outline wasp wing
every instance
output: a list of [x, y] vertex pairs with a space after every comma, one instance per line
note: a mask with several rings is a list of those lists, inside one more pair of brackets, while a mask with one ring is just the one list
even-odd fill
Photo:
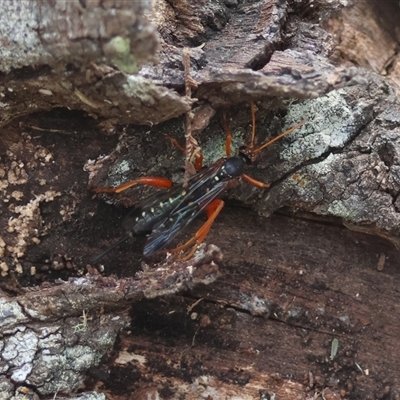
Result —
[[202, 192], [204, 192], [204, 187], [209, 185], [211, 181], [220, 170], [224, 160], [222, 159], [214, 163], [214, 164], [193, 176], [190, 180], [187, 188], [183, 188], [181, 184], [165, 191], [155, 193], [146, 199], [127, 214], [122, 224], [125, 230], [130, 231], [135, 235], [146, 234], [152, 232], [157, 225], [177, 209], [181, 209], [186, 204], [193, 199], [198, 199]]
[[[225, 190], [228, 183], [228, 181], [216, 183], [209, 191], [203, 191], [202, 195], [196, 195], [196, 191], [190, 196], [186, 198], [184, 204], [181, 203], [180, 206], [175, 208], [166, 218], [155, 225], [145, 244], [143, 254], [146, 256], [151, 254], [156, 251], [161, 249], [167, 245], [176, 235], [187, 227], [199, 213], [203, 211], [207, 206]], [[202, 189], [201, 186], [198, 190]]]
[[186, 195], [182, 197], [175, 207], [161, 220], [154, 224], [153, 228], [146, 242], [144, 250], [144, 255], [148, 255], [164, 247], [216, 198], [232, 184], [232, 176], [226, 173], [225, 169], [226, 165], [226, 159], [220, 159], [213, 164], [190, 179]]

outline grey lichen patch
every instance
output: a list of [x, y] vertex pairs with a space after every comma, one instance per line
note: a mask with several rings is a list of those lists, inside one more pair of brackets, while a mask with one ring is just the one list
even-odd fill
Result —
[[[0, 51], [0, 70], [4, 72], [8, 72], [13, 69], [21, 68], [30, 65], [37, 65], [41, 59], [40, 64], [45, 64], [45, 59], [50, 60], [50, 56], [43, 46], [43, 41], [39, 34], [37, 24], [40, 19], [40, 4], [29, 4], [25, 2], [20, 3], [11, 3], [7, 9], [8, 13], [2, 24], [1, 30], [3, 35], [14, 38], [13, 40], [8, 42], [6, 46], [1, 46]], [[23, 19], [24, 23], [20, 23]]]
[[286, 180], [282, 183], [281, 187], [286, 191], [291, 193], [291, 196], [301, 198], [307, 198], [307, 201], [311, 204], [316, 204], [323, 200], [324, 196], [324, 193], [319, 186], [315, 184], [314, 177], [305, 169], [292, 175]]
[[112, 167], [110, 171], [110, 175], [121, 175], [125, 174], [130, 171], [132, 167], [129, 161], [127, 160], [121, 160], [121, 162], [117, 163], [115, 163]]
[[295, 166], [302, 162], [314, 159], [319, 157], [331, 150], [343, 148], [355, 134], [356, 130], [363, 122], [360, 117], [364, 108], [362, 104], [354, 105], [349, 104], [344, 95], [344, 90], [337, 90], [317, 99], [307, 100], [300, 103], [291, 105], [285, 120], [287, 129], [303, 120], [305, 121], [304, 125], [289, 136], [284, 142], [289, 144], [281, 153], [281, 158], [287, 161], [291, 167]]
[[[128, 181], [127, 175], [131, 168], [132, 160], [130, 159], [118, 158], [118, 162], [115, 162], [115, 153], [118, 153], [118, 148], [110, 155], [105, 156], [103, 155], [99, 156], [96, 160], [87, 160], [83, 168], [89, 174], [88, 183], [89, 188], [110, 187], [115, 187]], [[103, 198], [105, 202], [113, 204], [115, 200], [105, 195]]]
[[[122, 85], [123, 91], [119, 95], [122, 107], [124, 107], [122, 111], [127, 114], [123, 117], [130, 118], [134, 121], [151, 126], [157, 123], [179, 116], [191, 108], [193, 100], [186, 97], [183, 97], [173, 90], [165, 87], [159, 86], [152, 80], [139, 75], [129, 75], [124, 77], [125, 81]], [[128, 103], [129, 108], [125, 107]]]
[[241, 293], [239, 302], [237, 306], [242, 309], [248, 311], [251, 315], [256, 316], [261, 316], [268, 317], [271, 311], [269, 301], [266, 299], [258, 296], [254, 294], [248, 295], [244, 293]]
[[68, 388], [75, 388], [80, 384], [82, 379], [78, 373], [70, 369], [66, 361], [66, 358], [64, 354], [52, 354], [49, 350], [47, 354], [39, 354], [37, 360], [35, 360], [35, 367], [31, 374], [25, 382], [29, 385], [33, 385], [39, 387], [38, 390], [42, 395], [53, 393], [57, 393], [59, 391], [68, 390]]
[[304, 125], [283, 139], [277, 146], [280, 150], [269, 176], [263, 181], [276, 182], [270, 189], [262, 194], [264, 201], [254, 201], [254, 208], [263, 215], [269, 215], [278, 208], [285, 206], [301, 209], [321, 215], [340, 217], [345, 225], [353, 229], [380, 235], [393, 241], [396, 246], [400, 247], [400, 219], [398, 194], [400, 190], [400, 129], [398, 125], [400, 106], [395, 96], [387, 92], [387, 85], [371, 76], [368, 85], [360, 84], [340, 89], [320, 98], [303, 101], [297, 104], [289, 104], [285, 121], [287, 129], [304, 119]]
[[114, 187], [126, 183], [129, 172], [134, 169], [134, 164], [133, 160], [127, 159], [122, 159], [110, 166], [108, 176], [107, 185]]
[[111, 348], [115, 340], [118, 328], [125, 324], [123, 320], [115, 321], [107, 315], [102, 322], [102, 332], [108, 336], [110, 340], [106, 343], [99, 343], [100, 336], [96, 334], [99, 324], [98, 318], [91, 318], [88, 322], [88, 329], [83, 335], [75, 334], [75, 340], [71, 341], [66, 339], [70, 334], [70, 329], [65, 330], [61, 330], [57, 333], [49, 337], [45, 344], [41, 343], [42, 349], [37, 355], [32, 374], [27, 378], [27, 383], [40, 387], [39, 390], [42, 395], [52, 393], [66, 389], [75, 388], [81, 384], [87, 370], [92, 367], [97, 365], [106, 351]]
[[97, 176], [100, 170], [104, 167], [104, 163], [110, 160], [110, 156], [107, 156], [101, 155], [95, 160], [90, 159], [84, 164], [83, 169], [84, 171], [89, 173], [88, 182], [89, 182], [89, 186], [92, 186], [93, 179]]
[[64, 341], [63, 337], [61, 333], [61, 325], [48, 325], [35, 330], [37, 333], [40, 340], [38, 347], [40, 349], [45, 349], [50, 347], [56, 350], [61, 350], [63, 345]]
[[66, 359], [72, 369], [76, 371], [84, 371], [88, 369], [93, 365], [96, 358], [96, 354], [91, 347], [82, 345], [78, 345], [71, 348], [67, 348], [65, 352]]
[[[353, 153], [351, 157], [347, 154], [330, 154], [324, 159], [302, 168], [283, 182], [281, 187], [292, 194], [292, 198], [304, 199], [309, 207], [313, 207], [313, 211], [319, 214], [336, 216], [355, 223], [369, 223], [378, 221], [382, 214], [371, 213], [372, 209], [379, 211], [372, 205], [377, 202], [381, 204], [384, 214], [394, 211], [391, 196], [381, 190], [380, 183], [387, 179], [388, 169], [376, 156]], [[400, 221], [398, 216], [393, 213], [394, 221]]]
[[[0, 343], [0, 356], [3, 361], [1, 373], [10, 372], [11, 382], [26, 385], [33, 385], [43, 395], [78, 387], [82, 382], [88, 369], [98, 364], [106, 351], [113, 345], [118, 330], [127, 323], [123, 318], [116, 319], [109, 315], [105, 315], [99, 324], [99, 318], [91, 318], [88, 322], [87, 332], [83, 335], [75, 334], [70, 338], [71, 332], [69, 327], [62, 324], [51, 324], [33, 329], [27, 328], [21, 325], [27, 320], [18, 319], [20, 325], [13, 329], [2, 330], [3, 337]], [[20, 311], [17, 304], [13, 302], [1, 304], [0, 324], [2, 316], [12, 314], [14, 304], [15, 315]], [[11, 316], [3, 321], [6, 327], [10, 328]], [[108, 337], [106, 341], [102, 340], [104, 336]], [[99, 330], [99, 326], [101, 334], [96, 334]], [[3, 383], [0, 379], [0, 388]]]
[[26, 322], [28, 318], [23, 312], [22, 308], [17, 301], [9, 301], [4, 298], [0, 298], [0, 330], [4, 335], [9, 333], [13, 333], [16, 326], [21, 325]]
[[[322, 164], [326, 164], [321, 171], [326, 171], [325, 175], [324, 202], [317, 206], [317, 211], [324, 213], [341, 217], [347, 221], [360, 224], [368, 224], [375, 223], [386, 229], [396, 229], [400, 221], [400, 216], [395, 209], [392, 196], [384, 190], [382, 190], [381, 183], [388, 179], [390, 172], [389, 168], [374, 154], [360, 154], [354, 153], [351, 158], [344, 160], [342, 155], [335, 155], [326, 159]], [[308, 168], [314, 171], [314, 175], [320, 174], [319, 164]]]
[[27, 329], [23, 332], [19, 331], [10, 337], [5, 341], [5, 345], [1, 354], [2, 359], [6, 361], [12, 372], [11, 375], [11, 379], [15, 382], [21, 383], [25, 381], [27, 377], [31, 372], [33, 367], [33, 360], [37, 350], [38, 339], [35, 333], [31, 329]]
[[127, 96], [132, 97], [138, 98], [142, 102], [146, 103], [146, 105], [150, 106], [155, 104], [155, 100], [153, 97], [152, 92], [159, 90], [156, 86], [151, 80], [135, 75], [127, 76], [126, 82], [123, 86], [124, 92]]
[[106, 400], [106, 398], [105, 394], [101, 393], [93, 392], [86, 392], [84, 393], [80, 393], [78, 396], [74, 397], [68, 397], [69, 400]]
[[379, 235], [389, 239], [400, 249], [400, 203], [398, 194], [400, 190], [400, 129], [398, 123], [400, 107], [395, 97], [387, 97], [387, 86], [381, 82], [372, 79], [367, 87], [362, 85], [348, 87], [331, 93], [321, 98], [290, 105], [286, 122], [288, 127], [304, 119], [306, 124], [282, 140], [280, 156], [281, 163], [274, 165], [276, 174], [283, 178], [264, 195], [265, 202], [259, 202], [254, 206], [260, 213], [267, 215], [283, 205], [305, 210], [321, 215], [340, 217], [345, 225], [352, 229]]
[[10, 380], [3, 375], [0, 375], [0, 399], [3, 400], [8, 400], [12, 398], [14, 394], [14, 386]]

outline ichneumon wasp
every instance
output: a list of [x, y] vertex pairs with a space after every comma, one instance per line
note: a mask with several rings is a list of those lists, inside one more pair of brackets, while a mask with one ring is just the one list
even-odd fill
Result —
[[[180, 260], [188, 260], [204, 240], [216, 218], [224, 206], [224, 202], [219, 197], [222, 193], [238, 184], [242, 179], [260, 188], [268, 188], [270, 185], [254, 179], [243, 173], [245, 165], [253, 163], [261, 151], [270, 145], [303, 125], [304, 121], [296, 125], [269, 141], [256, 148], [255, 143], [255, 118], [256, 106], [251, 102], [252, 124], [252, 134], [250, 144], [241, 148], [236, 156], [231, 156], [231, 148], [232, 134], [224, 113], [223, 124], [227, 135], [225, 145], [226, 157], [221, 158], [208, 167], [201, 170], [190, 178], [187, 187], [180, 185], [174, 187], [170, 180], [158, 177], [142, 177], [113, 188], [93, 188], [92, 191], [96, 193], [119, 193], [137, 184], [142, 184], [167, 189], [150, 196], [130, 212], [124, 220], [122, 225], [127, 234], [91, 261], [96, 262], [108, 252], [133, 236], [148, 235], [143, 252], [146, 257], [165, 247], [203, 211], [207, 213], [207, 220], [190, 240], [172, 250], [174, 254], [186, 249], [192, 245], [192, 249]], [[196, 164], [197, 168], [202, 167]]]

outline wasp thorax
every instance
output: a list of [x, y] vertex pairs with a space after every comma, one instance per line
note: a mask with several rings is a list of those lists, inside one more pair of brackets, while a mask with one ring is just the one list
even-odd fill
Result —
[[239, 177], [243, 172], [245, 164], [243, 159], [240, 157], [237, 156], [233, 157], [227, 158], [224, 166], [224, 169], [226, 173], [229, 177]]

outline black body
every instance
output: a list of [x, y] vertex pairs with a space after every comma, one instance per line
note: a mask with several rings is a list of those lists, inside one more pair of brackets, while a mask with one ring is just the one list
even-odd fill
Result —
[[222, 192], [235, 185], [242, 173], [246, 162], [246, 158], [240, 155], [235, 157], [222, 158], [193, 176], [189, 181], [187, 189], [180, 185], [157, 193], [149, 197], [131, 211], [124, 220], [122, 225], [128, 233], [105, 251], [91, 261], [96, 262], [112, 249], [116, 247], [133, 236], [149, 235], [144, 248], [143, 254], [147, 256], [163, 248], [215, 199], [219, 197]]

